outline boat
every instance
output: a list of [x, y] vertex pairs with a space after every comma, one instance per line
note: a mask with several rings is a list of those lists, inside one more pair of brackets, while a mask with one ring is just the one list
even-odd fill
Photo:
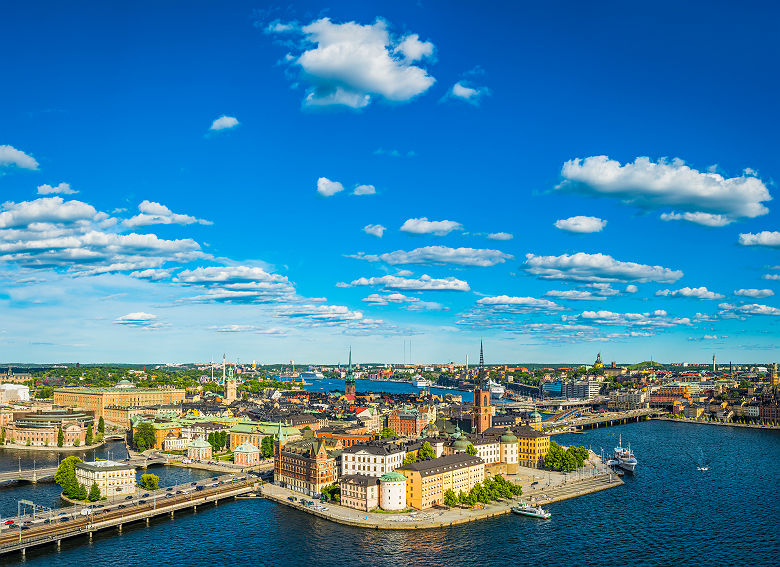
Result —
[[511, 511], [516, 514], [521, 515], [537, 518], [544, 519], [548, 519], [551, 517], [551, 513], [545, 510], [540, 506], [534, 506], [527, 504], [520, 504], [522, 505], [515, 506], [511, 508]]
[[306, 371], [300, 373], [299, 377], [303, 380], [319, 380], [324, 379], [324, 375], [320, 372], [310, 371]]
[[630, 445], [626, 448], [622, 447], [622, 436], [619, 437], [619, 445], [614, 450], [614, 457], [618, 462], [617, 466], [629, 472], [634, 472], [637, 465], [637, 460], [631, 450]]
[[706, 465], [702, 466], [697, 466], [697, 471], [708, 471], [709, 469], [709, 465]]
[[426, 379], [420, 375], [416, 375], [412, 380], [414, 386], [418, 388], [427, 388], [432, 386], [432, 382]]
[[490, 379], [487, 384], [490, 389], [491, 395], [494, 398], [498, 399], [504, 396], [506, 390], [504, 386]]

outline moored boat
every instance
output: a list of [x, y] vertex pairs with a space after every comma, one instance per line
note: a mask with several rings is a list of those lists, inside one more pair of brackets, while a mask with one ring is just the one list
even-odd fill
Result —
[[542, 519], [548, 519], [551, 517], [551, 513], [540, 506], [533, 506], [529, 504], [522, 504], [512, 507], [511, 510], [515, 514]]

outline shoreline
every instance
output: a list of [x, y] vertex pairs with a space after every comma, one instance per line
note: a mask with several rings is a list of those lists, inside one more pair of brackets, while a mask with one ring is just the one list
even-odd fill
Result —
[[778, 431], [780, 430], [780, 426], [749, 424], [744, 424], [727, 422], [707, 421], [688, 419], [682, 419], [665, 416], [661, 417], [653, 418], [652, 419], [681, 423], [683, 423], [710, 425], [732, 427], [738, 427], [742, 428], [763, 430]]
[[258, 490], [264, 498], [336, 523], [366, 529], [406, 530], [413, 529], [434, 529], [455, 526], [511, 513], [511, 507], [523, 500], [541, 506], [624, 485], [623, 481], [617, 476], [603, 474], [583, 480], [535, 490], [525, 490], [522, 496], [485, 505], [482, 509], [466, 509], [455, 507], [442, 512], [435, 509], [416, 511], [411, 514], [385, 514], [359, 511], [335, 504], [327, 503], [328, 510], [319, 510], [288, 500], [289, 495], [306, 500], [313, 499], [296, 492], [271, 484], [262, 484]]
[[12, 444], [0, 445], [0, 449], [8, 449], [30, 451], [44, 451], [67, 452], [88, 451], [99, 448], [107, 444], [108, 442], [104, 441], [98, 444], [74, 446], [67, 446], [59, 447], [55, 445], [53, 446], [32, 446]]

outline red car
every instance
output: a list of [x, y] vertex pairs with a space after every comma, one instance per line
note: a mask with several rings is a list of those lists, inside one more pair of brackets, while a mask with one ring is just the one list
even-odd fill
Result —
[[14, 521], [12, 520], [8, 520], [3, 523], [6, 525], [13, 525], [14, 523]]

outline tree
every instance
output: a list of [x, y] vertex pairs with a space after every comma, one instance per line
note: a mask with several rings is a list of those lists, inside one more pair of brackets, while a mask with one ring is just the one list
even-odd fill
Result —
[[87, 430], [85, 436], [85, 445], [89, 445], [93, 444], [93, 432], [92, 425], [88, 425]]
[[220, 440], [220, 448], [223, 449], [227, 448], [228, 440], [228, 434], [226, 430], [222, 430], [224, 431], [219, 432]]
[[262, 438], [260, 449], [264, 458], [268, 458], [273, 456], [273, 439], [270, 435]]
[[141, 482], [142, 486], [148, 490], [157, 490], [159, 486], [159, 476], [152, 474], [141, 474]]
[[62, 447], [64, 443], [64, 436], [63, 431], [61, 426], [60, 425], [58, 432], [57, 445], [58, 447]]
[[425, 460], [429, 460], [435, 458], [435, 453], [433, 448], [429, 442], [425, 441], [422, 446], [418, 452], [418, 459], [421, 461]]
[[[101, 498], [101, 493], [99, 488], [96, 482], [93, 482], [88, 495], [89, 502], [95, 502]], [[82, 489], [83, 491], [83, 486]]]
[[31, 440], [32, 439], [28, 438], [26, 440], [26, 446], [31, 446]]
[[135, 428], [133, 439], [134, 444], [138, 447], [139, 450], [144, 451], [145, 449], [154, 447], [156, 443], [156, 439], [154, 427], [151, 423], [141, 422]]
[[470, 444], [465, 451], [467, 455], [476, 456], [477, 454], [477, 452], [475, 448], [472, 444]]
[[0, 444], [5, 445], [6, 437], [6, 431], [5, 427], [2, 427], [2, 429], [0, 432]]
[[210, 432], [207, 437], [207, 442], [211, 445], [213, 450], [216, 451], [218, 450], [214, 432]]
[[80, 439], [76, 438], [75, 440], [74, 438], [73, 445], [74, 447], [78, 447], [80, 444]]
[[87, 500], [88, 496], [86, 490], [84, 486], [77, 483], [74, 491], [71, 497], [77, 500], [81, 500], [82, 501]]
[[384, 438], [396, 437], [396, 433], [393, 428], [387, 427], [383, 429], [381, 433], [381, 437]]
[[418, 459], [416, 454], [412, 452], [408, 453], [407, 453], [404, 459], [403, 464], [406, 465], [415, 463], [419, 460]]
[[102, 415], [99, 419], [97, 428], [99, 433], [104, 434], [105, 432], [105, 422], [103, 417]]
[[457, 505], [459, 501], [458, 497], [453, 490], [449, 489], [444, 493], [444, 505], [451, 507]]
[[71, 456], [62, 460], [55, 474], [54, 481], [62, 488], [64, 496], [75, 497], [79, 486], [76, 480], [75, 471], [75, 465], [83, 460], [75, 456]]

